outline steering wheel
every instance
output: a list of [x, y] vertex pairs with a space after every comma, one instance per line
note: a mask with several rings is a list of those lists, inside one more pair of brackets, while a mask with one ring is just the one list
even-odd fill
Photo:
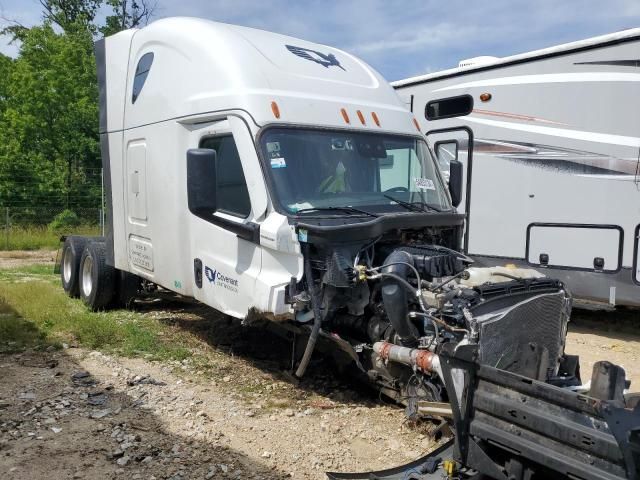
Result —
[[385, 193], [392, 192], [407, 192], [410, 190], [406, 187], [402, 186], [396, 186], [398, 187], [393, 187], [388, 189], [384, 191]]

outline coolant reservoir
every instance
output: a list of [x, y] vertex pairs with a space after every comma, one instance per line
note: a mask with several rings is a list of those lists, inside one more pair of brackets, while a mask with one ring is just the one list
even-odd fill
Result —
[[485, 267], [471, 267], [466, 270], [469, 274], [469, 279], [461, 279], [459, 283], [464, 286], [472, 287], [488, 283], [495, 283], [509, 281], [514, 277], [521, 279], [536, 278], [541, 278], [546, 276], [533, 269], [518, 268], [512, 264], [507, 266]]

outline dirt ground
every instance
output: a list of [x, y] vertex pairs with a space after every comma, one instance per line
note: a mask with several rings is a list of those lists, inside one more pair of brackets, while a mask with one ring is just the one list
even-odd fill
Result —
[[[98, 353], [72, 348], [61, 352], [29, 352], [0, 357], [2, 376], [0, 395], [0, 477], [8, 479], [41, 478], [169, 478], [174, 480], [190, 478], [321, 479], [326, 470], [348, 471], [387, 467], [414, 459], [428, 450], [433, 444], [426, 436], [404, 425], [402, 410], [359, 395], [325, 378], [319, 379], [331, 385], [331, 392], [314, 401], [294, 400], [283, 409], [269, 406], [269, 392], [288, 387], [287, 383], [277, 380], [255, 367], [253, 383], [264, 387], [265, 393], [256, 393], [253, 401], [235, 394], [227, 385], [233, 382], [248, 382], [247, 370], [204, 382], [186, 363], [174, 373], [175, 365], [164, 365], [139, 359], [118, 359]], [[322, 392], [320, 384], [307, 385]]]
[[15, 268], [22, 267], [28, 265], [36, 264], [55, 265], [57, 250], [35, 250], [33, 251], [0, 251], [0, 269]]
[[[323, 479], [325, 471], [358, 471], [386, 468], [415, 459], [438, 445], [428, 436], [429, 428], [408, 426], [401, 408], [386, 404], [368, 390], [355, 388], [336, 377], [328, 364], [316, 358], [303, 382], [297, 386], [284, 373], [287, 359], [281, 355], [282, 345], [258, 328], [241, 328], [237, 322], [225, 322], [203, 307], [159, 304], [142, 307], [160, 320], [189, 330], [226, 358], [224, 368], [210, 375], [190, 360], [162, 362], [141, 359], [120, 358], [78, 348], [0, 355], [0, 479], [48, 478], [135, 479]], [[584, 380], [589, 378], [594, 361], [606, 359], [624, 366], [632, 383], [631, 391], [640, 390], [640, 312], [624, 310], [607, 312], [574, 309], [565, 351], [580, 355]], [[6, 261], [34, 263], [25, 257], [0, 257], [0, 268], [7, 266]], [[38, 262], [55, 256], [55, 252], [37, 252]]]
[[566, 350], [567, 354], [579, 354], [583, 381], [587, 381], [591, 376], [593, 365], [596, 361], [606, 360], [619, 365], [625, 369], [627, 379], [631, 379], [631, 386], [630, 391], [640, 391], [640, 310], [628, 309], [604, 310], [585, 310], [574, 308], [569, 326]]

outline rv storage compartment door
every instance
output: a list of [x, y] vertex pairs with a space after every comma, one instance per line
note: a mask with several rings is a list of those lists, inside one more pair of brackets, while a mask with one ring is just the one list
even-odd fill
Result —
[[612, 225], [565, 224], [542, 223], [533, 223], [528, 226], [527, 233], [526, 256], [527, 262], [532, 265], [592, 271], [615, 272], [620, 269], [622, 260], [623, 231], [621, 227]]

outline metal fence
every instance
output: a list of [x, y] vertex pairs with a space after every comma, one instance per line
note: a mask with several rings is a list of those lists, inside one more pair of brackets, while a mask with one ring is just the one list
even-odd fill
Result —
[[72, 186], [66, 185], [64, 189], [41, 188], [31, 179], [12, 178], [9, 183], [11, 191], [0, 192], [0, 223], [2, 230], [0, 241], [0, 250], [26, 250], [54, 247], [61, 235], [73, 233], [94, 235], [104, 233], [105, 208], [102, 169], [85, 169], [79, 178], [74, 178]]

